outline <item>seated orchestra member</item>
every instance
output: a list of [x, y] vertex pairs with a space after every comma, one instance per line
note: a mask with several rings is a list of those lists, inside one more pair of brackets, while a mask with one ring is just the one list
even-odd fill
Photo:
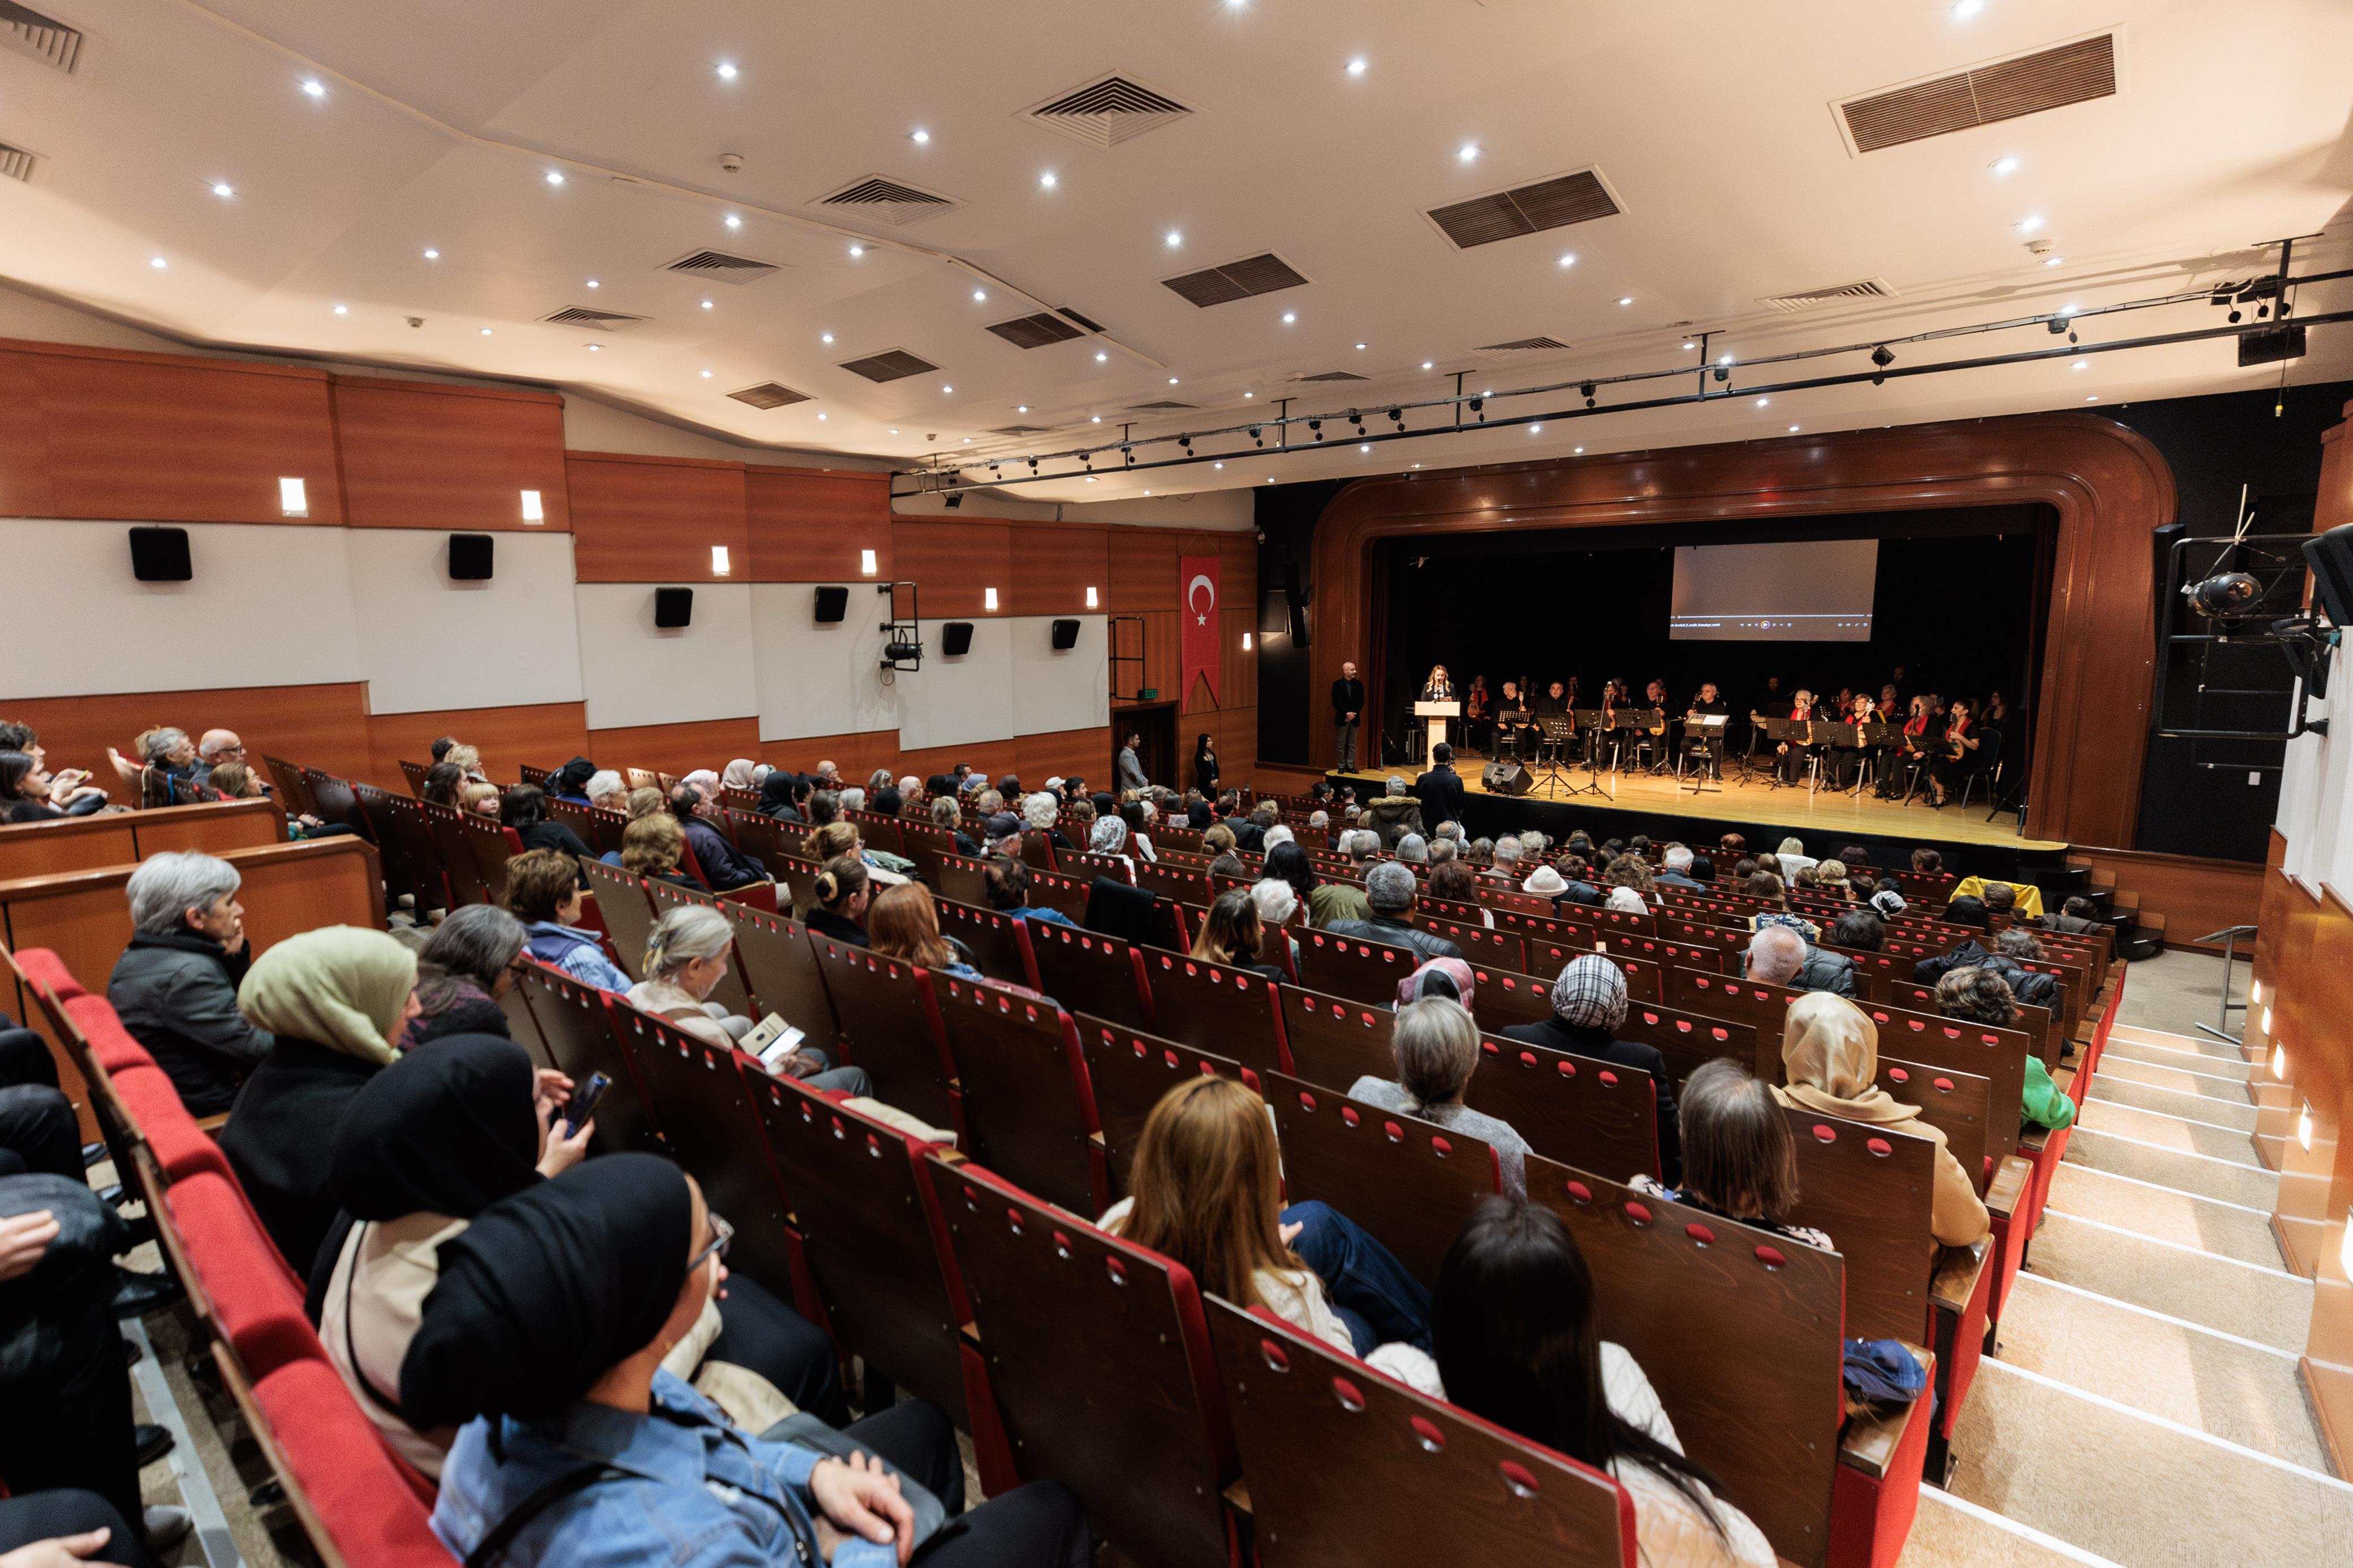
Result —
[[[1926, 766], [1932, 754], [1933, 742], [1929, 732], [1932, 721], [1931, 699], [1923, 693], [1914, 697], [1909, 706], [1909, 713], [1903, 725], [1897, 753], [1904, 771], [1913, 773]], [[1891, 767], [1881, 780], [1878, 793], [1883, 797], [1892, 798], [1903, 793], [1896, 776], [1898, 770]]]
[[[1853, 746], [1836, 744], [1831, 749], [1830, 761], [1835, 784], [1841, 788], [1859, 787], [1862, 773], [1873, 749], [1861, 743]], [[1878, 721], [1876, 705], [1868, 695], [1853, 697], [1840, 714], [1841, 721], [1860, 726]]]
[[[1686, 710], [1686, 718], [1697, 718], [1729, 715], [1730, 710], [1716, 682], [1710, 680], [1702, 683]], [[1710, 776], [1720, 776], [1725, 729], [1729, 726], [1716, 726], [1706, 731], [1704, 739], [1686, 742], [1687, 745], [1697, 745]]]
[[1506, 679], [1501, 684], [1500, 696], [1495, 705], [1493, 730], [1495, 750], [1500, 755], [1507, 744], [1513, 748], [1512, 754], [1516, 755], [1522, 730], [1528, 720], [1528, 704], [1516, 681]]
[[1419, 999], [1398, 1007], [1390, 1042], [1398, 1076], [1393, 1081], [1370, 1075], [1360, 1076], [1347, 1091], [1351, 1099], [1425, 1120], [1466, 1136], [1483, 1140], [1496, 1152], [1504, 1192], [1516, 1199], [1525, 1199], [1525, 1158], [1531, 1147], [1506, 1121], [1464, 1106], [1464, 1091], [1480, 1061], [1479, 1028], [1460, 996], [1461, 982], [1432, 964], [1419, 973], [1438, 976], [1416, 986]]
[[[1805, 772], [1805, 759], [1813, 748], [1799, 742], [1783, 742], [1777, 744], [1779, 774], [1785, 782], [1793, 783]], [[1795, 692], [1790, 707], [1783, 716], [1794, 722], [1808, 721], [1816, 717], [1814, 695], [1810, 689], [1801, 687]]]
[[1687, 1079], [1678, 1101], [1683, 1157], [1681, 1189], [1669, 1188], [1640, 1173], [1628, 1184], [1632, 1189], [1693, 1206], [1828, 1250], [1836, 1250], [1831, 1237], [1818, 1229], [1787, 1224], [1787, 1215], [1799, 1196], [1799, 1172], [1787, 1119], [1769, 1089], [1736, 1058], [1718, 1058], [1703, 1064]]
[[1966, 699], [1955, 698], [1951, 704], [1945, 731], [1943, 752], [1931, 757], [1932, 807], [1943, 807], [1967, 777], [1977, 771], [1983, 737], [1974, 722], [1971, 703]]
[[1567, 713], [1571, 710], [1573, 703], [1573, 685], [1567, 685], [1556, 679], [1549, 683], [1544, 694], [1536, 699], [1532, 710], [1537, 715]]
[[1492, 730], [1493, 700], [1482, 674], [1473, 677], [1464, 699], [1465, 738], [1473, 748], [1492, 754], [1493, 750]]

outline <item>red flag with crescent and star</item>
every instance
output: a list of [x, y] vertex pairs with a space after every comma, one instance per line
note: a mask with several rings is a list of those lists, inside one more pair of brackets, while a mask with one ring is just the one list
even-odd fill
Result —
[[1219, 598], [1219, 556], [1180, 556], [1180, 613], [1181, 697], [1189, 699], [1197, 673], [1208, 681], [1212, 702], [1222, 703], [1219, 687], [1220, 667]]

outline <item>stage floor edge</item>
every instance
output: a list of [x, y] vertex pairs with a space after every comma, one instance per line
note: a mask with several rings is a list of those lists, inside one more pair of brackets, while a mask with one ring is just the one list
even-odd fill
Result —
[[[1458, 763], [1465, 784], [1464, 826], [1481, 837], [1530, 826], [1556, 840], [1580, 826], [1597, 841], [1642, 833], [1657, 838], [1681, 838], [1701, 848], [1730, 831], [1744, 834], [1752, 852], [1771, 849], [1787, 835], [1800, 837], [1809, 854], [1826, 858], [1849, 842], [1870, 847], [1876, 865], [1907, 865], [1910, 849], [1925, 847], [1941, 850], [1950, 869], [1999, 876], [2063, 864], [2067, 843], [2022, 837], [2014, 814], [2004, 811], [1989, 823], [1987, 802], [1934, 810], [1919, 801], [1909, 805], [1831, 792], [1725, 780], [1722, 788], [1697, 793], [1670, 776], [1600, 773], [1597, 781], [1614, 796], [1549, 797], [1540, 790], [1522, 796], [1491, 794], [1482, 785], [1482, 763]], [[1330, 783], [1355, 786], [1360, 805], [1384, 791], [1389, 776], [1402, 776], [1409, 790], [1419, 769], [1326, 773]], [[1581, 786], [1589, 779], [1580, 768], [1560, 776]]]

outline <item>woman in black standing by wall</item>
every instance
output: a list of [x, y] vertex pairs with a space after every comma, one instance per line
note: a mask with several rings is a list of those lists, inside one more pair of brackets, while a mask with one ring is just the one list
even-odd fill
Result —
[[1196, 752], [1193, 762], [1194, 785], [1205, 798], [1214, 799], [1217, 795], [1219, 773], [1218, 763], [1210, 735], [1202, 731], [1198, 737]]

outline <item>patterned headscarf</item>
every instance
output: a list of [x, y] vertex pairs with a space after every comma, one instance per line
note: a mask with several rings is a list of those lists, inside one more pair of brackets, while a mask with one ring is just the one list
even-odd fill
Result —
[[1618, 1028], [1629, 1009], [1626, 975], [1608, 957], [1595, 953], [1580, 956], [1563, 968], [1551, 991], [1551, 1005], [1556, 1016], [1571, 1027]]

